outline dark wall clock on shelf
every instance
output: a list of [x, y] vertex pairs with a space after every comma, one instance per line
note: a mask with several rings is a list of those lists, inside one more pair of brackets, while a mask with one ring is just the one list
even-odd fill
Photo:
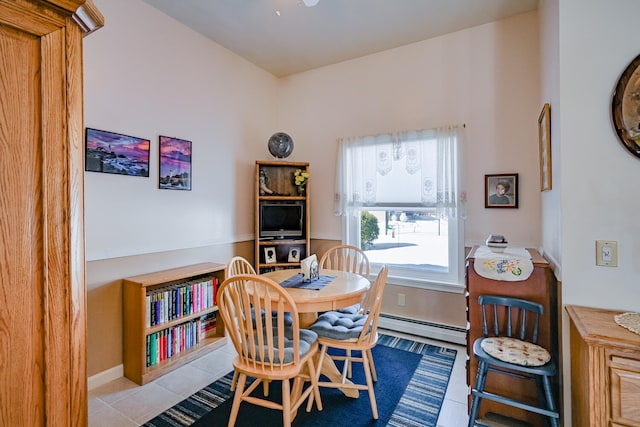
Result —
[[618, 137], [627, 150], [637, 157], [640, 157], [640, 54], [629, 64], [620, 77], [615, 88], [612, 98], [612, 121]]
[[292, 138], [287, 134], [283, 132], [278, 132], [273, 134], [268, 141], [268, 148], [270, 153], [275, 157], [281, 159], [288, 157], [292, 153], [294, 146]]

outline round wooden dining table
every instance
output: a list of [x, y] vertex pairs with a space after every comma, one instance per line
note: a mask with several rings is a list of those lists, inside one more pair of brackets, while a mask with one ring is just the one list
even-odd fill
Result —
[[[299, 316], [301, 328], [308, 328], [317, 318], [317, 313], [347, 307], [359, 303], [371, 285], [369, 280], [357, 274], [336, 270], [320, 269], [319, 276], [336, 276], [332, 281], [319, 290], [285, 287], [295, 301]], [[320, 372], [334, 382], [338, 383], [342, 382], [342, 375], [330, 357], [324, 357]], [[280, 283], [299, 273], [300, 269], [287, 269], [268, 272], [261, 275]], [[359, 391], [354, 389], [347, 389], [341, 388], [342, 392], [347, 396], [354, 398], [359, 397]]]
[[[363, 296], [370, 286], [369, 280], [357, 274], [336, 270], [320, 269], [319, 276], [335, 276], [332, 281], [319, 290], [290, 287], [285, 288], [295, 301], [299, 315], [301, 328], [307, 328], [316, 320], [318, 312], [330, 311], [350, 306], [360, 302]], [[300, 273], [300, 269], [284, 269], [261, 274], [275, 281], [281, 283], [293, 276]]]

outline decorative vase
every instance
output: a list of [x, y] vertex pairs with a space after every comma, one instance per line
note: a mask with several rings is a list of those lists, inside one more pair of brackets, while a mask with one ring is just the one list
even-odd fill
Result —
[[297, 192], [299, 196], [303, 196], [305, 195], [306, 187], [303, 185], [298, 185], [297, 188]]

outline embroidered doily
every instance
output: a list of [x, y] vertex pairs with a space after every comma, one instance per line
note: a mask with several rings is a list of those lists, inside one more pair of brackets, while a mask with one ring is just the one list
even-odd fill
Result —
[[640, 334], [640, 313], [630, 312], [619, 314], [614, 317], [615, 322], [619, 325], [637, 334]]

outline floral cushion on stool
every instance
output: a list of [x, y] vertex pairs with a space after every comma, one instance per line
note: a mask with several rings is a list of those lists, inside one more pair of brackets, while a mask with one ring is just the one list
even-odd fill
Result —
[[502, 361], [523, 366], [542, 366], [550, 361], [551, 357], [548, 351], [542, 347], [535, 344], [508, 337], [490, 337], [484, 339], [481, 343], [482, 349], [491, 356]]

